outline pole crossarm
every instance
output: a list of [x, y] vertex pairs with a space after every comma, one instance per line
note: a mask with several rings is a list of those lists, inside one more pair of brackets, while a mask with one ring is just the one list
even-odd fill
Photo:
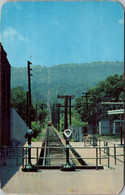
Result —
[[[58, 107], [64, 108], [66, 106], [61, 105], [57, 105], [59, 104], [53, 106]], [[73, 107], [75, 106], [70, 106]], [[70, 107], [69, 105], [68, 107]]]
[[72, 99], [77, 96], [75, 95], [59, 95], [58, 93], [57, 98], [67, 98], [65, 97], [70, 98], [71, 97]]
[[87, 96], [91, 93], [88, 92], [84, 93], [83, 91], [82, 94]]

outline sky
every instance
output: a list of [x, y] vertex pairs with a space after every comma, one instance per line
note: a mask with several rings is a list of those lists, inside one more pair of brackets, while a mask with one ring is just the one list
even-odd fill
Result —
[[46, 1], [36, 2], [30, 1], [32, 2], [10, 2], [4, 4], [1, 10], [1, 41], [4, 48], [7, 53], [7, 56], [11, 66], [18, 67], [26, 67], [28, 59], [34, 65], [51, 66], [60, 64], [75, 63], [83, 63], [97, 61], [124, 61], [124, 29], [123, 8], [119, 3], [111, 1], [66, 1]]

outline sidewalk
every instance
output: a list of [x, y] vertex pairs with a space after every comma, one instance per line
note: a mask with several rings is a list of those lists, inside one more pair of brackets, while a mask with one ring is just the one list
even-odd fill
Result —
[[[32, 195], [36, 195], [36, 193], [39, 193], [39, 195], [48, 194], [52, 195], [53, 194], [66, 194], [64, 195], [71, 194], [94, 194], [98, 195], [103, 194], [116, 194], [120, 192], [122, 190], [123, 186], [123, 163], [119, 163], [115, 166], [112, 162], [112, 168], [108, 168], [101, 170], [77, 170], [73, 172], [63, 172], [59, 170], [38, 170], [38, 172], [22, 172], [21, 167], [16, 167], [14, 163], [14, 159], [5, 166], [1, 167], [4, 179], [4, 184], [2, 188], [3, 192], [11, 195], [13, 194], [17, 194], [21, 193], [21, 195], [25, 195], [27, 193], [32, 193]], [[77, 142], [74, 142], [73, 145], [76, 146], [82, 146], [80, 145], [84, 143]], [[40, 143], [36, 142], [33, 146], [37, 146], [42, 143], [40, 141]], [[9, 178], [8, 176], [11, 172], [11, 177]], [[90, 155], [87, 151], [86, 155]]]
[[[72, 147], [84, 147], [82, 148], [75, 148], [75, 150], [79, 153], [82, 158], [86, 158], [83, 160], [89, 165], [96, 165], [96, 147], [94, 147], [91, 145], [84, 146], [84, 143], [82, 142], [72, 142], [70, 143]], [[117, 159], [116, 161], [118, 165], [123, 165], [124, 159], [124, 157], [122, 156], [117, 156]], [[124, 149], [122, 146], [120, 149], [120, 147], [116, 149], [116, 151], [117, 155], [120, 155], [124, 153]], [[108, 165], [108, 159], [101, 159], [101, 164], [98, 165], [103, 165], [107, 167]], [[110, 167], [113, 167], [115, 165], [115, 161], [113, 156], [110, 156]], [[112, 147], [112, 149], [111, 147], [109, 151], [110, 155], [114, 155], [114, 149], [112, 144], [110, 144], [108, 145]], [[105, 153], [104, 152], [104, 148], [102, 148], [101, 151], [101, 156], [105, 158], [107, 158], [107, 154]], [[101, 142], [100, 145], [102, 147], [104, 147]], [[99, 157], [99, 150], [98, 152], [98, 159]], [[91, 158], [90, 157], [95, 159], [88, 159]], [[116, 144], [115, 141], [114, 144]]]

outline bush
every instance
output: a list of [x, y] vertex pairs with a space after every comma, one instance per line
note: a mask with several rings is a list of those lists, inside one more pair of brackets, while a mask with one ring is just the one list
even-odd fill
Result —
[[38, 135], [41, 131], [41, 126], [40, 122], [33, 121], [32, 124], [32, 129], [34, 133], [34, 134]]
[[74, 112], [72, 116], [72, 125], [70, 126], [77, 126], [78, 128], [78, 126], [82, 127], [83, 125], [83, 127], [87, 126], [88, 123], [87, 122], [83, 122], [80, 117], [80, 114], [75, 112]]

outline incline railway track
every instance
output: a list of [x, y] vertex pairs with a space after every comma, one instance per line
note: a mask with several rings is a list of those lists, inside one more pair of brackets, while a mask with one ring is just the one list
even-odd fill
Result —
[[[48, 126], [46, 135], [45, 142], [43, 144], [43, 149], [41, 153], [42, 160], [39, 161], [39, 165], [46, 166], [61, 166], [66, 163], [66, 151], [65, 147], [59, 137], [56, 132], [53, 128], [52, 126]], [[72, 165], [76, 165], [77, 164], [73, 161], [74, 160], [70, 158], [70, 162]], [[72, 157], [71, 154], [70, 157]]]

